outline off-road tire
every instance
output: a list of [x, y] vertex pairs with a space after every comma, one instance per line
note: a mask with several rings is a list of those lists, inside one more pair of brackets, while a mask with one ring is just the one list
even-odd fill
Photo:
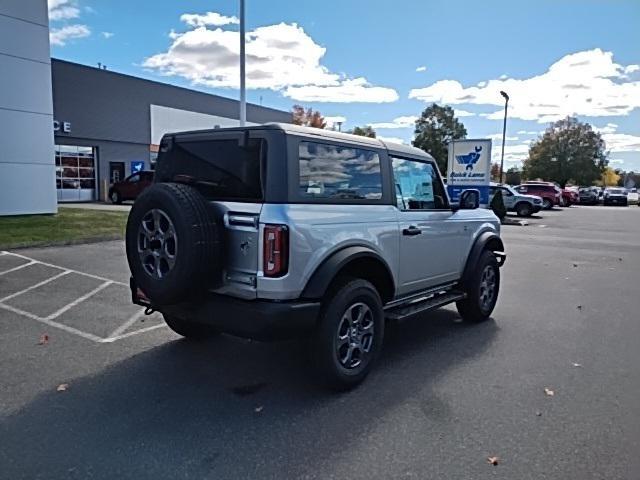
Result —
[[[213, 214], [204, 198], [194, 187], [176, 183], [156, 183], [144, 191], [138, 198], [132, 208], [128, 219], [126, 231], [126, 246], [128, 263], [135, 283], [155, 305], [166, 305], [178, 303], [218, 282], [222, 275], [221, 270], [219, 232]], [[169, 235], [174, 236], [173, 247], [173, 256], [169, 255], [170, 251]], [[149, 227], [154, 231], [149, 233]], [[161, 219], [156, 220], [156, 215]]]
[[528, 217], [532, 215], [533, 210], [530, 204], [526, 202], [521, 202], [516, 205], [515, 209], [518, 216], [523, 217]]
[[[487, 320], [490, 316], [496, 304], [498, 296], [500, 284], [500, 271], [497, 260], [491, 251], [484, 250], [480, 256], [470, 280], [463, 287], [467, 297], [463, 300], [456, 302], [457, 309], [464, 321], [475, 323]], [[494, 283], [492, 295], [489, 302], [485, 302], [484, 294], [487, 288], [486, 281], [487, 269], [493, 272]]]
[[[312, 339], [311, 353], [313, 365], [320, 382], [329, 388], [340, 392], [353, 388], [363, 381], [370, 371], [381, 351], [384, 334], [384, 317], [381, 298], [374, 286], [366, 280], [353, 278], [342, 278], [331, 291], [324, 303]], [[349, 368], [340, 362], [345, 358], [345, 363], [353, 363], [346, 359], [352, 344], [358, 345], [358, 340], [352, 328], [345, 331], [345, 325], [351, 325], [345, 317], [359, 318], [361, 312], [365, 312], [361, 324], [363, 333], [367, 325], [371, 324], [372, 331], [370, 335], [371, 342], [369, 351], [360, 357], [362, 363]], [[345, 335], [353, 335], [354, 343], [349, 336], [345, 347], [344, 340], [339, 340]], [[353, 359], [357, 360], [354, 347]], [[360, 342], [360, 347], [367, 342]], [[366, 309], [359, 306], [364, 305]]]
[[172, 331], [186, 338], [196, 340], [204, 340], [215, 337], [221, 333], [214, 328], [210, 326], [197, 323], [190, 321], [177, 318], [169, 315], [163, 314], [164, 319], [166, 323]]

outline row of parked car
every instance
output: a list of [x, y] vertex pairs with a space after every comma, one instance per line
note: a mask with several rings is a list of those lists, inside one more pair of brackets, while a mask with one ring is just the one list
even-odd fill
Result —
[[605, 205], [627, 205], [633, 203], [637, 204], [639, 195], [636, 188], [628, 189], [617, 187], [606, 188], [596, 187], [569, 187], [562, 189], [553, 182], [535, 181], [529, 181], [517, 186], [511, 186], [502, 184], [492, 183], [490, 187], [490, 199], [500, 190], [507, 211], [515, 212], [519, 216], [530, 216], [544, 209], [548, 210], [556, 206], [567, 207], [576, 204], [596, 205], [601, 203]]

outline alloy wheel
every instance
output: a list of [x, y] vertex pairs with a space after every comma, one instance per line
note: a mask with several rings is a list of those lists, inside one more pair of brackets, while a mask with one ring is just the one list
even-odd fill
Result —
[[335, 341], [335, 349], [338, 360], [341, 366], [349, 370], [357, 368], [367, 364], [371, 357], [374, 338], [374, 319], [373, 312], [368, 305], [362, 302], [358, 302], [349, 306], [344, 313], [339, 324]]
[[152, 277], [156, 279], [162, 279], [172, 270], [175, 264], [178, 246], [177, 237], [173, 223], [166, 213], [160, 209], [152, 209], [145, 214], [138, 228], [138, 253], [145, 272]]

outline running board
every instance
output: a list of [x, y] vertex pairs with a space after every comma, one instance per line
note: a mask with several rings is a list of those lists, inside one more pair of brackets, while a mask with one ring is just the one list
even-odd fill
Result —
[[393, 320], [400, 320], [418, 314], [427, 312], [444, 306], [451, 303], [464, 299], [467, 295], [463, 292], [455, 290], [452, 290], [445, 293], [439, 294], [435, 294], [423, 300], [413, 302], [407, 305], [399, 306], [385, 311], [386, 318]]

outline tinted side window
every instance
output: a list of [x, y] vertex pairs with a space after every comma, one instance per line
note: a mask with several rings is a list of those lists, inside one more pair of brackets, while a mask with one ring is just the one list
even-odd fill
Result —
[[299, 192], [302, 197], [309, 198], [378, 200], [382, 198], [382, 178], [379, 154], [374, 151], [353, 147], [345, 147], [313, 142], [299, 142]]
[[236, 139], [230, 139], [190, 141], [178, 139], [167, 152], [160, 152], [158, 158], [156, 172], [157, 181], [170, 181], [177, 175], [185, 175], [195, 178], [197, 187], [207, 198], [216, 199], [245, 200], [260, 200], [262, 196], [261, 173], [261, 160], [266, 154], [267, 142], [260, 139], [250, 139], [245, 146], [241, 147]]
[[393, 158], [392, 163], [398, 208], [405, 210], [449, 209], [446, 194], [436, 171], [430, 163], [398, 158]]

